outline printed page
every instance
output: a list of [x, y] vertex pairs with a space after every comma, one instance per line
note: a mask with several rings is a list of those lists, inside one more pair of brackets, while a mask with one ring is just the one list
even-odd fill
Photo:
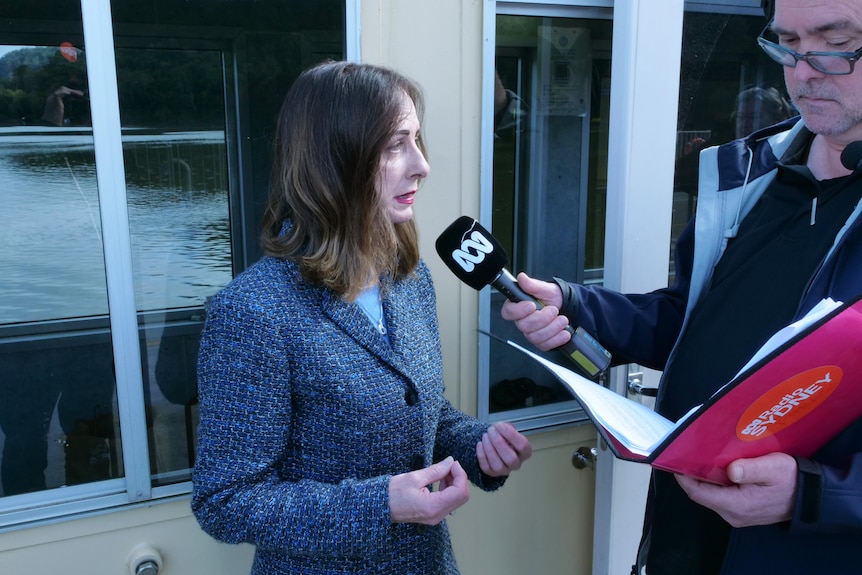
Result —
[[567, 386], [595, 421], [633, 453], [648, 456], [652, 451], [675, 427], [674, 423], [661, 416], [647, 407], [620, 395], [540, 356], [507, 339], [507, 343], [533, 358], [554, 374], [561, 382]]

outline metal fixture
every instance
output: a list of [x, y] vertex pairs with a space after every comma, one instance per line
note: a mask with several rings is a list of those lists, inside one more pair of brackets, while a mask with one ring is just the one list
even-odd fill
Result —
[[572, 456], [572, 465], [578, 469], [587, 469], [585, 468], [595, 469], [595, 462], [597, 455], [597, 451], [596, 447], [582, 446], [575, 450]]
[[158, 575], [163, 564], [162, 556], [159, 550], [150, 544], [145, 543], [141, 543], [133, 549], [129, 556], [128, 563], [129, 571], [130, 575]]
[[627, 390], [630, 395], [641, 395], [651, 397], [656, 397], [657, 393], [657, 388], [645, 387], [643, 384], [643, 372], [641, 371], [628, 373], [628, 377]]

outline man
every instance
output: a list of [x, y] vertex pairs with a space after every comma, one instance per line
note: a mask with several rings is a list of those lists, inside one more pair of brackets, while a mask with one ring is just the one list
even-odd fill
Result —
[[42, 121], [49, 125], [60, 127], [64, 126], [66, 122], [65, 105], [65, 98], [68, 96], [84, 97], [85, 92], [65, 86], [60, 86], [47, 97], [42, 117]]
[[[538, 281], [520, 274], [520, 287], [548, 305], [539, 311], [529, 302], [505, 303], [501, 316], [514, 321], [530, 342], [545, 350], [561, 345], [570, 337], [562, 329], [570, 320], [596, 335], [620, 363], [634, 362], [664, 370], [656, 410], [674, 421], [729, 380], [771, 334], [802, 315], [824, 297], [846, 301], [862, 292], [862, 170], [845, 169], [839, 156], [849, 143], [862, 140], [862, 72], [854, 66], [862, 51], [862, 3], [858, 0], [776, 0], [773, 19], [759, 42], [766, 53], [784, 67], [786, 89], [801, 116], [740, 140], [702, 152], [697, 215], [676, 244], [677, 280], [673, 286], [647, 294], [621, 294], [600, 287]], [[862, 573], [858, 548], [862, 538], [862, 423], [859, 419], [809, 460], [778, 453], [732, 462], [727, 471], [734, 485], [723, 487], [659, 471], [653, 472], [638, 562], [649, 575]], [[848, 341], [835, 342], [862, 350], [862, 334]], [[862, 374], [848, 374], [860, 386]]]

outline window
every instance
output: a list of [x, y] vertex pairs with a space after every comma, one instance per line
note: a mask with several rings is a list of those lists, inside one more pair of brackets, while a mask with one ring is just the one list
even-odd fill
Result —
[[[2, 222], [0, 316], [0, 528], [43, 518], [189, 492], [197, 418], [195, 365], [208, 298], [259, 256], [256, 240], [267, 187], [272, 130], [284, 94], [299, 71], [325, 58], [345, 58], [345, 0], [237, 3], [154, 0], [116, 0], [110, 4], [89, 2], [89, 15], [75, 3], [12, 1], [0, 7], [0, 169]], [[112, 17], [117, 92], [106, 96], [119, 105], [120, 141], [114, 145], [94, 120], [106, 110], [90, 106], [91, 97], [106, 98], [103, 80], [91, 81], [87, 47], [105, 39], [85, 35], [86, 18]], [[112, 147], [118, 162], [105, 162], [103, 151]]]
[[[599, 9], [498, 2], [493, 28], [494, 54], [486, 57], [486, 67], [498, 76], [503, 89], [508, 91], [507, 108], [497, 108], [490, 145], [494, 176], [483, 185], [483, 217], [509, 254], [511, 272], [523, 271], [546, 280], [556, 276], [582, 283], [603, 283], [604, 269], [606, 174], [612, 26], [609, 14]], [[784, 92], [782, 69], [760, 51], [754, 39], [766, 23], [759, 0], [686, 0], [685, 7], [679, 101], [671, 248], [696, 209], [698, 151], [795, 114]], [[492, 420], [514, 420], [521, 429], [541, 428], [584, 420], [578, 405], [554, 378], [501, 343], [480, 336], [480, 416]], [[488, 288], [482, 292], [480, 325], [495, 335], [529, 345], [513, 325], [499, 318], [504, 296]], [[565, 365], [568, 360], [553, 352], [545, 356]], [[675, 281], [671, 258], [668, 281]]]
[[743, 0], [725, 1], [720, 8], [705, 2], [688, 0], [684, 12], [675, 178], [673, 207], [672, 247], [696, 209], [698, 152], [707, 146], [718, 145], [797, 114], [786, 94], [782, 68], [766, 56], [755, 40], [767, 22], [759, 1]]
[[[554, 275], [581, 282], [601, 282], [603, 265], [608, 120], [609, 116], [612, 24], [609, 11], [568, 8], [531, 9], [529, 14], [510, 12], [505, 4], [498, 3], [494, 34], [495, 48], [491, 73], [495, 74], [496, 91], [492, 139], [493, 174], [490, 194], [483, 193], [483, 201], [490, 204], [490, 230], [508, 252], [513, 275], [522, 270], [535, 277], [549, 279]], [[492, 420], [516, 421], [521, 429], [544, 427], [585, 419], [583, 412], [567, 390], [540, 366], [495, 340], [480, 338], [482, 374], [480, 388], [480, 416]], [[498, 291], [482, 291], [482, 324], [494, 335], [529, 345], [511, 323], [502, 320], [499, 310], [506, 298]], [[546, 356], [561, 363], [569, 361], [552, 352]]]

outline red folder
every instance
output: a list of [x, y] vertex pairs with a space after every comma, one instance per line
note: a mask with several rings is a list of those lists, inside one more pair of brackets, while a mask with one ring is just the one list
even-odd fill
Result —
[[[719, 484], [729, 484], [725, 469], [731, 461], [778, 452], [808, 458], [862, 414], [862, 300], [858, 299], [837, 307], [792, 335], [788, 340], [745, 369], [701, 406], [675, 424], [669, 422], [669, 432], [650, 448], [639, 450], [626, 447], [627, 440], [602, 418], [611, 412], [644, 410], [643, 405], [606, 390], [613, 398], [602, 396], [598, 402], [590, 398], [598, 390], [583, 387], [583, 382], [572, 379], [565, 369], [509, 342], [538, 360], [569, 387], [615, 455], [621, 459], [652, 464], [655, 468], [696, 477]], [[653, 412], [650, 417], [662, 418]]]

